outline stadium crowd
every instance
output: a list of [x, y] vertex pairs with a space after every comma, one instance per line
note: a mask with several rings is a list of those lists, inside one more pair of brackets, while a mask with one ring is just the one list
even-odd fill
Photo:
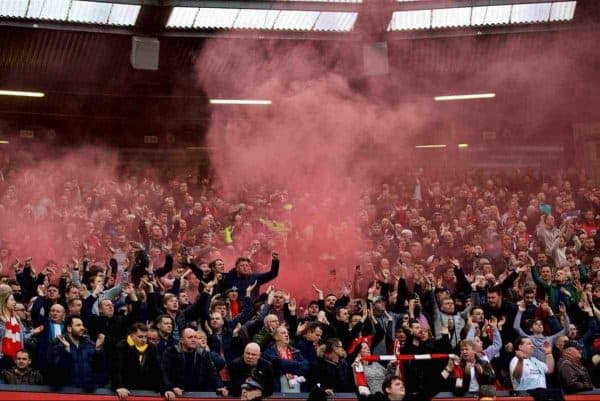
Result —
[[[328, 394], [355, 392], [362, 398], [378, 400], [427, 399], [444, 390], [460, 395], [476, 394], [482, 385], [527, 392], [549, 400], [557, 392], [576, 392], [600, 386], [600, 233], [599, 229], [600, 193], [586, 176], [571, 171], [547, 177], [538, 172], [515, 171], [500, 173], [470, 172], [456, 177], [422, 173], [397, 177], [364, 189], [354, 215], [342, 216], [323, 227], [309, 227], [293, 220], [294, 212], [309, 207], [318, 211], [321, 204], [336, 202], [334, 198], [317, 199], [265, 186], [247, 191], [234, 200], [223, 199], [215, 182], [186, 174], [161, 180], [146, 170], [125, 175], [121, 181], [82, 181], [57, 171], [49, 181], [43, 174], [22, 174], [8, 162], [1, 165], [0, 217], [4, 222], [18, 220], [26, 232], [5, 223], [0, 234], [0, 307], [1, 375], [3, 383], [26, 385], [77, 386], [88, 392], [100, 387], [111, 388], [124, 401], [132, 390], [154, 390], [170, 401], [188, 392], [205, 391], [248, 399], [270, 396], [273, 392], [300, 393], [319, 387]], [[312, 264], [314, 269], [329, 269], [326, 281], [311, 283], [304, 272], [288, 270], [293, 265]], [[307, 288], [290, 290], [272, 285], [281, 276], [293, 277]], [[45, 247], [32, 258], [20, 251], [36, 244]], [[363, 238], [361, 249], [348, 249], [346, 238]], [[323, 249], [322, 244], [336, 244], [335, 249]]]

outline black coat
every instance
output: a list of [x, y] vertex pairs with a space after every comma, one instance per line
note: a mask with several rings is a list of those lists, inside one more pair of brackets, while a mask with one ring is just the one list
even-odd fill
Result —
[[163, 382], [167, 391], [172, 390], [176, 387], [188, 392], [193, 391], [213, 391], [224, 386], [218, 374], [209, 352], [202, 350], [198, 350], [193, 353], [193, 371], [192, 376], [196, 378], [193, 388], [185, 385], [186, 367], [185, 354], [178, 344], [167, 348], [164, 352], [161, 359], [161, 369]]
[[119, 388], [125, 388], [129, 390], [151, 390], [164, 393], [165, 389], [157, 356], [157, 349], [149, 343], [140, 363], [139, 354], [136, 348], [128, 344], [126, 339], [117, 344], [117, 361], [111, 387], [115, 390]]
[[255, 367], [246, 364], [242, 356], [233, 361], [231, 371], [231, 378], [230, 391], [232, 396], [239, 397], [241, 393], [241, 385], [250, 377], [257, 382], [263, 387], [263, 396], [267, 397], [271, 396], [274, 390], [275, 382], [277, 380], [271, 363], [261, 357]]
[[324, 358], [319, 358], [317, 362], [317, 367], [315, 377], [315, 381], [320, 384], [321, 388], [326, 389], [331, 389], [336, 393], [351, 393], [355, 391], [354, 384], [353, 373], [350, 364], [345, 359], [341, 359], [338, 363], [333, 362]]
[[132, 308], [131, 312], [126, 315], [122, 315], [116, 312], [112, 317], [100, 316], [92, 313], [92, 308], [96, 298], [90, 296], [84, 301], [82, 317], [89, 334], [91, 340], [95, 342], [99, 334], [105, 334], [105, 339], [103, 347], [107, 360], [109, 370], [112, 370], [116, 360], [116, 354], [117, 345], [126, 335], [128, 328], [137, 321], [140, 315], [140, 302], [131, 302]]

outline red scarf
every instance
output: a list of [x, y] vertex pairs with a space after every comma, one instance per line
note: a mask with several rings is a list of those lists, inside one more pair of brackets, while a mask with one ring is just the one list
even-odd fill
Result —
[[17, 319], [11, 314], [10, 318], [5, 321], [5, 334], [2, 340], [2, 354], [8, 357], [13, 360], [15, 360], [18, 351], [22, 350], [22, 343], [20, 325]]
[[[277, 353], [280, 359], [285, 360], [293, 360], [293, 355], [289, 346], [288, 346], [285, 351], [286, 352], [281, 352], [276, 346]], [[295, 375], [291, 374], [286, 374], [286, 377], [288, 381], [295, 378]]]
[[238, 301], [236, 300], [230, 300], [230, 305], [229, 303], [231, 315], [232, 319], [233, 318], [237, 316], [239, 314], [240, 310], [240, 305]]

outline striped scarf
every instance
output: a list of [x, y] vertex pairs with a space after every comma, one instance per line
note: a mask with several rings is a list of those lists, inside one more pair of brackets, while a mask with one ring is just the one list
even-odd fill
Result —
[[2, 354], [8, 357], [13, 360], [15, 360], [17, 352], [23, 348], [22, 343], [20, 326], [19, 322], [14, 315], [11, 314], [10, 318], [5, 321], [5, 333], [2, 339]]

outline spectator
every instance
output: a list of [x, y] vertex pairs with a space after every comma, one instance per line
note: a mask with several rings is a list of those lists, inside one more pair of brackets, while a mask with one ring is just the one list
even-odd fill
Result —
[[238, 258], [235, 264], [235, 268], [231, 270], [224, 276], [223, 283], [224, 288], [230, 288], [234, 287], [238, 288], [239, 292], [245, 293], [247, 288], [251, 285], [253, 286], [252, 298], [256, 298], [259, 292], [260, 286], [276, 278], [279, 272], [279, 254], [273, 251], [272, 256], [271, 268], [269, 272], [263, 273], [252, 273], [251, 260], [247, 258]]
[[467, 393], [474, 394], [479, 391], [480, 386], [493, 384], [496, 379], [495, 373], [490, 363], [484, 359], [480, 358], [476, 352], [474, 343], [469, 340], [462, 340], [460, 344], [460, 364], [462, 373], [462, 377], [455, 377], [453, 388], [455, 394], [461, 396]]
[[187, 328], [182, 333], [181, 339], [178, 345], [169, 347], [165, 351], [161, 361], [161, 369], [164, 385], [166, 390], [165, 397], [169, 400], [174, 400], [176, 396], [181, 396], [184, 392], [205, 391], [216, 391], [217, 394], [224, 396], [229, 394], [220, 379], [208, 351], [198, 350], [197, 334], [193, 329]]
[[1, 374], [3, 383], [15, 385], [41, 385], [44, 383], [44, 379], [39, 371], [35, 370], [31, 367], [32, 360], [30, 352], [26, 350], [21, 350], [17, 352], [15, 360], [15, 366], [12, 368], [7, 370], [3, 370]]
[[352, 366], [355, 370], [359, 364], [362, 366], [368, 387], [371, 392], [374, 392], [381, 387], [386, 375], [386, 369], [378, 362], [371, 362], [361, 358], [372, 355], [369, 343], [372, 342], [372, 337], [358, 337], [349, 348], [349, 360], [352, 360]]
[[181, 311], [179, 301], [176, 295], [172, 294], [166, 294], [163, 298], [163, 303], [164, 311], [174, 322], [172, 335], [176, 342], [179, 340], [179, 336], [183, 329], [187, 328], [190, 323], [201, 318], [203, 310], [205, 310], [208, 302], [208, 297], [212, 288], [217, 283], [213, 282], [209, 283], [203, 292], [198, 297], [194, 304], [182, 310]]
[[262, 400], [263, 392], [263, 388], [261, 384], [251, 379], [249, 379], [241, 385], [241, 401], [258, 401]]
[[478, 394], [478, 401], [495, 401], [496, 399], [496, 388], [492, 385], [481, 385]]
[[127, 400], [131, 390], [152, 390], [164, 394], [165, 390], [158, 361], [157, 352], [155, 347], [147, 343], [147, 334], [148, 330], [147, 326], [141, 323], [135, 323], [129, 328], [126, 340], [121, 341], [117, 346], [117, 360], [114, 374], [112, 380], [112, 387], [116, 392], [119, 400], [123, 401]]
[[350, 393], [354, 391], [354, 386], [352, 374], [352, 370], [346, 359], [347, 356], [342, 343], [340, 339], [336, 338], [329, 338], [322, 348], [322, 353], [317, 362], [317, 367], [315, 376], [317, 384], [326, 391], [328, 395], [332, 396], [336, 393]]
[[582, 362], [582, 354], [579, 343], [573, 341], [569, 341], [564, 344], [562, 354], [557, 364], [557, 372], [559, 384], [567, 393], [571, 393], [593, 389], [593, 385], [588, 371]]
[[106, 376], [106, 372], [99, 372], [98, 369], [104, 366], [99, 360], [104, 357], [103, 349], [104, 335], [100, 334], [94, 344], [84, 336], [85, 328], [80, 317], [68, 317], [64, 323], [65, 333], [57, 336], [57, 341], [53, 343], [50, 349], [50, 360], [49, 367], [51, 368], [50, 375], [52, 384], [59, 386], [69, 385], [83, 388], [87, 391], [92, 391], [102, 384], [102, 379]]
[[275, 343], [267, 348], [264, 354], [265, 359], [272, 363], [275, 373], [276, 378], [275, 385], [275, 391], [279, 392], [294, 393], [299, 393], [302, 385], [306, 380], [304, 376], [309, 373], [309, 364], [298, 350], [293, 348], [289, 345], [290, 341], [288, 330], [285, 326], [280, 326], [276, 329], [274, 338]]
[[554, 360], [552, 354], [552, 349], [548, 341], [542, 346], [546, 357], [544, 361], [539, 360], [533, 356], [535, 348], [532, 340], [528, 337], [520, 336], [515, 343], [515, 356], [510, 363], [510, 371], [513, 387], [516, 391], [524, 391], [542, 388], [546, 388], [546, 374], [551, 374], [554, 370]]
[[261, 349], [265, 349], [272, 343], [274, 334], [276, 329], [279, 325], [279, 320], [277, 316], [273, 314], [268, 314], [263, 321], [263, 326], [258, 333], [253, 336], [253, 341], [260, 345]]
[[308, 362], [309, 366], [309, 372], [307, 376], [307, 388], [312, 388], [314, 382], [317, 378], [313, 375], [316, 373], [317, 357], [317, 352], [323, 331], [318, 322], [312, 322], [307, 324], [301, 335], [300, 339], [295, 343], [296, 347], [300, 352], [304, 360]]
[[[514, 328], [520, 336], [528, 337], [534, 345], [534, 351], [533, 356], [539, 360], [545, 359], [544, 354], [544, 344], [549, 343], [553, 348], [557, 338], [562, 335], [567, 335], [569, 331], [569, 321], [568, 314], [566, 314], [566, 307], [563, 305], [560, 306], [560, 311], [565, 317], [566, 322], [563, 329], [559, 332], [551, 336], [543, 336], [544, 328], [543, 321], [539, 319], [533, 319], [528, 325], [533, 335], [526, 334], [520, 327], [522, 313], [525, 311], [525, 305], [521, 302], [514, 322]], [[546, 305], [546, 312], [549, 313], [551, 318], [554, 317], [552, 310]]]
[[24, 341], [25, 337], [24, 328], [22, 324], [15, 313], [16, 304], [10, 287], [6, 285], [0, 284], [0, 331], [1, 347], [2, 365], [5, 369], [12, 366], [18, 352], [24, 348]]
[[262, 396], [269, 397], [273, 392], [276, 380], [274, 371], [271, 363], [261, 357], [261, 353], [259, 345], [255, 343], [248, 343], [244, 350], [243, 356], [235, 359], [232, 365], [230, 391], [233, 396], [239, 396], [242, 392], [242, 385], [250, 379], [261, 385]]
[[157, 350], [159, 357], [161, 357], [165, 349], [172, 346], [176, 345], [175, 337], [174, 339], [173, 334], [173, 320], [168, 314], [163, 314], [158, 317], [155, 321], [155, 325], [158, 333]]

